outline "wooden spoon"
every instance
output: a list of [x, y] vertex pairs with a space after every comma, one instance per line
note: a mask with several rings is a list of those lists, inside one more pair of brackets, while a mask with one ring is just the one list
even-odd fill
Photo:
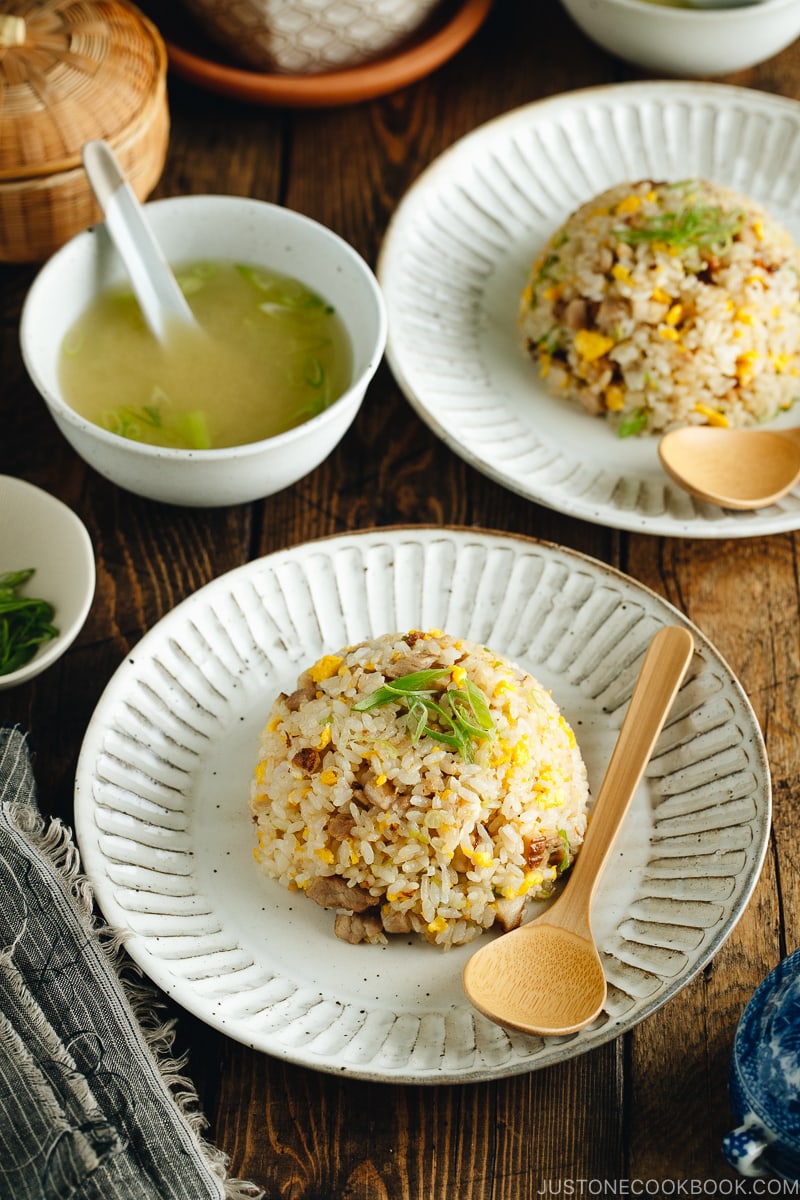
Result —
[[701, 499], [730, 509], [749, 510], [769, 506], [793, 489], [800, 481], [800, 427], [777, 430], [730, 429], [699, 426], [678, 429], [665, 434], [659, 445], [659, 456], [663, 467], [672, 480], [687, 491]]
[[763, 3], [765, 0], [688, 0], [690, 6], [699, 9], [721, 9], [752, 6], [758, 3]]
[[720, 9], [750, 6], [764, 1], [762, 0], [688, 0], [690, 6], [699, 9]]
[[463, 971], [464, 990], [473, 1005], [493, 1021], [531, 1034], [566, 1035], [583, 1027], [597, 1016], [606, 1000], [607, 986], [600, 958], [591, 932], [590, 915], [592, 896], [622, 822], [690, 662], [693, 651], [693, 638], [686, 629], [668, 626], [657, 633], [649, 646], [591, 817], [583, 844], [565, 890], [542, 916], [487, 944], [469, 959]]
[[83, 165], [95, 196], [104, 214], [106, 229], [123, 261], [146, 322], [155, 337], [164, 343], [175, 326], [195, 330], [199, 329], [188, 303], [147, 221], [138, 199], [122, 173], [111, 147], [101, 138], [84, 143], [82, 154]]

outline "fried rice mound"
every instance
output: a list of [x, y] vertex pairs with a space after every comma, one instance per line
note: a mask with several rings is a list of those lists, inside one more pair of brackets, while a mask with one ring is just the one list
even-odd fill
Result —
[[758, 203], [730, 189], [695, 179], [669, 183], [646, 181], [618, 184], [583, 204], [550, 238], [534, 264], [518, 310], [523, 342], [549, 392], [581, 405], [589, 413], [607, 418], [620, 436], [659, 433], [682, 425], [751, 426], [768, 421], [791, 406], [798, 396], [800, 341], [800, 252], [789, 233]]
[[549, 693], [525, 670], [487, 648], [434, 631], [389, 634], [324, 656], [300, 675], [294, 692], [277, 697], [262, 733], [251, 791], [251, 808], [258, 835], [254, 855], [263, 873], [335, 912], [334, 933], [348, 942], [386, 943], [390, 934], [417, 935], [443, 948], [467, 942], [489, 927], [511, 928], [521, 921], [528, 900], [547, 898], [583, 842], [589, 793], [585, 766], [574, 735]]

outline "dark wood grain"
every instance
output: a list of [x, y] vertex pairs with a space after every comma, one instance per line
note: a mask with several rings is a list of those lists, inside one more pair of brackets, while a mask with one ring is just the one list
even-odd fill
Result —
[[[725, 1078], [736, 1022], [747, 999], [768, 970], [800, 941], [800, 836], [794, 816], [800, 790], [800, 607], [797, 536], [695, 542], [619, 533], [523, 501], [468, 466], [438, 440], [407, 403], [384, 364], [353, 427], [327, 461], [295, 486], [260, 503], [223, 510], [183, 510], [149, 502], [119, 491], [86, 468], [60, 437], [24, 372], [16, 339], [20, 308], [35, 267], [1, 267], [0, 380], [0, 472], [18, 475], [57, 493], [85, 519], [95, 545], [98, 591], [87, 623], [71, 653], [35, 683], [0, 695], [0, 718], [30, 729], [43, 809], [71, 821], [73, 777], [83, 734], [108, 678], [141, 636], [178, 602], [221, 573], [264, 553], [344, 530], [398, 524], [462, 525], [513, 531], [563, 544], [623, 569], [688, 615], [718, 647], [745, 688], [766, 737], [775, 787], [774, 828], [764, 870], [743, 918], [711, 963], [676, 997], [628, 1035], [564, 1065], [490, 1083], [440, 1087], [397, 1086], [338, 1078], [285, 1063], [232, 1042], [167, 1002], [214, 1140], [231, 1158], [231, 1169], [284, 1200], [523, 1200], [572, 1182], [575, 1194], [588, 1194], [588, 1181], [734, 1180], [718, 1149], [729, 1120]], [[499, 0], [479, 36], [433, 75], [400, 92], [355, 106], [320, 111], [250, 107], [171, 80], [172, 141], [158, 196], [198, 192], [240, 193], [291, 206], [331, 226], [374, 264], [397, 202], [425, 167], [460, 136], [500, 113], [556, 93], [645, 76], [598, 50], [575, 29], [555, 0]], [[800, 42], [764, 65], [724, 81], [800, 98]]]

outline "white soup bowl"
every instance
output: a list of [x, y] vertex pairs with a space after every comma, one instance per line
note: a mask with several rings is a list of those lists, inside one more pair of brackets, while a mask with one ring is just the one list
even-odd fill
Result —
[[351, 384], [344, 394], [318, 415], [281, 434], [255, 442], [220, 449], [197, 450], [156, 447], [111, 433], [78, 414], [65, 400], [58, 378], [62, 339], [99, 292], [125, 284], [125, 270], [102, 223], [74, 237], [45, 264], [35, 278], [23, 305], [20, 329], [21, 350], [26, 368], [63, 436], [93, 469], [124, 489], [153, 500], [190, 507], [226, 506], [253, 501], [277, 493], [312, 471], [329, 455], [352, 423], [381, 360], [386, 340], [386, 314], [382, 294], [371, 269], [349, 244], [325, 226], [292, 210], [249, 198], [198, 194], [146, 203], [145, 214], [168, 261], [178, 263], [194, 259], [240, 261], [296, 278], [326, 299], [335, 308], [349, 335], [352, 360]]
[[582, 30], [599, 45], [616, 56], [651, 71], [685, 77], [724, 75], [749, 68], [779, 53], [800, 35], [800, 2], [796, 0], [764, 0], [741, 7], [710, 9], [664, 6], [644, 0], [562, 0], [563, 6]]

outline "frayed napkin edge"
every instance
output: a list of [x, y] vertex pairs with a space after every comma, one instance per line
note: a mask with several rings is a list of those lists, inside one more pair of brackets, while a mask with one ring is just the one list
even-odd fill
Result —
[[8, 816], [36, 850], [48, 859], [89, 924], [97, 942], [118, 979], [162, 1078], [195, 1139], [212, 1172], [223, 1186], [225, 1200], [264, 1200], [266, 1192], [253, 1182], [228, 1177], [229, 1156], [204, 1137], [209, 1122], [201, 1108], [195, 1085], [184, 1072], [188, 1059], [188, 1053], [175, 1057], [176, 1018], [162, 1019], [158, 1011], [165, 1006], [140, 968], [125, 952], [126, 933], [112, 929], [97, 918], [92, 883], [81, 869], [80, 853], [70, 827], [57, 817], [46, 818], [23, 802], [11, 800], [5, 805]]

